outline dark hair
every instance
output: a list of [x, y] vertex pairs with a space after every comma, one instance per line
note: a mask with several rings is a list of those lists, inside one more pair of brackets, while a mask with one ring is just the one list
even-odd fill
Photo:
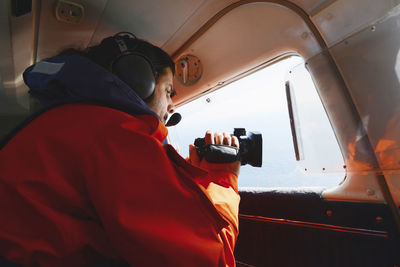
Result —
[[[143, 56], [151, 62], [153, 66], [156, 78], [160, 75], [165, 73], [165, 69], [169, 67], [174, 75], [175, 71], [175, 65], [170, 56], [162, 49], [144, 40], [136, 38], [137, 37], [132, 38], [133, 34], [129, 35], [125, 35], [121, 36], [128, 47], [128, 50], [133, 50]], [[87, 58], [110, 71], [112, 71], [111, 65], [118, 55], [120, 55], [120, 51], [115, 40], [112, 39], [116, 36], [108, 37], [102, 40], [100, 44], [81, 50], [73, 48], [68, 48], [59, 53], [58, 56], [65, 55], [77, 55]]]

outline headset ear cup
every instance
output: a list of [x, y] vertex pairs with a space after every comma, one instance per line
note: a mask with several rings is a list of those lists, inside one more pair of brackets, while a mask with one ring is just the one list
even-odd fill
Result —
[[142, 56], [134, 54], [130, 54], [121, 57], [116, 60], [112, 66], [112, 72], [116, 75], [129, 86], [144, 100], [150, 97], [154, 92], [156, 82], [154, 73], [150, 63], [147, 59]]

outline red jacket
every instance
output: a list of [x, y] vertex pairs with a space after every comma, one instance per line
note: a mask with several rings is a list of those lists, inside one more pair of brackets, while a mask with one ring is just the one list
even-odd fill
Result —
[[126, 261], [132, 266], [235, 266], [233, 250], [238, 232], [238, 210], [237, 177], [229, 172], [208, 173], [191, 165], [181, 158], [171, 146], [162, 146], [168, 131], [154, 115], [132, 116], [126, 113], [106, 107], [88, 104], [70, 104], [55, 108], [41, 115], [15, 135], [0, 152], [0, 255], [11, 261], [25, 265], [56, 266], [97, 266], [101, 264], [113, 266], [120, 260]]

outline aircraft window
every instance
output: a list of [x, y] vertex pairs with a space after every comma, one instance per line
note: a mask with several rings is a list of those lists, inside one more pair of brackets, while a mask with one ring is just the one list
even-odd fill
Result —
[[294, 113], [297, 139], [299, 140], [298, 167], [305, 173], [312, 175], [324, 176], [328, 175], [345, 177], [345, 168], [344, 161], [335, 136], [332, 129], [324, 108], [321, 102], [310, 75], [305, 67], [304, 62], [294, 67], [287, 73], [287, 79], [286, 90], [290, 90], [293, 101]]
[[[239, 187], [306, 187], [310, 186], [331, 187], [338, 185], [344, 178], [346, 172], [332, 172], [326, 171], [319, 173], [304, 170], [303, 161], [297, 162], [294, 151], [285, 90], [285, 83], [288, 71], [299, 64], [304, 67], [302, 74], [308, 76], [303, 79], [312, 82], [309, 73], [305, 70], [303, 59], [299, 57], [290, 57], [228, 85], [214, 92], [193, 101], [177, 109], [182, 116], [182, 121], [176, 126], [169, 128], [169, 136], [171, 143], [183, 157], [188, 157], [188, 145], [194, 142], [195, 137], [204, 137], [205, 131], [209, 129], [215, 132], [224, 131], [232, 133], [234, 128], [246, 128], [247, 132], [252, 131], [261, 132], [263, 137], [263, 168], [258, 168], [247, 165], [242, 166], [239, 181]], [[330, 134], [336, 142], [334, 146], [335, 152], [324, 151], [322, 155], [331, 154], [340, 155], [339, 163], [334, 163], [335, 166], [343, 165], [343, 159], [332, 130], [314, 86], [311, 87], [314, 92], [312, 104], [309, 100], [306, 105], [318, 107], [313, 112], [321, 112], [326, 123], [310, 122], [314, 125], [328, 125]], [[308, 135], [302, 135], [312, 139], [311, 131], [305, 131]], [[316, 132], [325, 134], [327, 130]], [[308, 98], [313, 94], [307, 92]], [[303, 86], [297, 86], [297, 90]]]

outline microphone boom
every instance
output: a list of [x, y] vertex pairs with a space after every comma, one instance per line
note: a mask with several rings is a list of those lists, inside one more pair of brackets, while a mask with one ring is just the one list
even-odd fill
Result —
[[178, 113], [176, 113], [172, 114], [172, 115], [168, 121], [165, 125], [167, 127], [174, 126], [178, 124], [181, 120], [182, 116]]

